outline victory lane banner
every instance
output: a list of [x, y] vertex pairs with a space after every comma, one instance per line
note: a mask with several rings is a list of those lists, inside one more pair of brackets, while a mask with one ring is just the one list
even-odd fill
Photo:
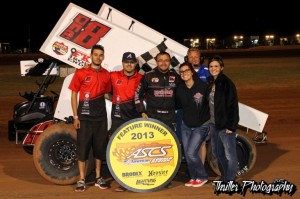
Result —
[[176, 135], [167, 125], [155, 119], [149, 118], [150, 119], [137, 118], [129, 121], [120, 126], [114, 133], [110, 139], [107, 148], [106, 158], [108, 167], [115, 180], [121, 185], [127, 189], [136, 192], [149, 192], [156, 191], [168, 185], [176, 175], [181, 163], [181, 151], [180, 144]]

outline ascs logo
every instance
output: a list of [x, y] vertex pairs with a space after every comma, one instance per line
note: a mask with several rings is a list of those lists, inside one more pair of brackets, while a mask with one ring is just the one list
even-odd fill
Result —
[[146, 192], [155, 191], [164, 187], [174, 178], [179, 168], [181, 161], [181, 153], [179, 141], [174, 133], [166, 124], [154, 119], [146, 119], [140, 118], [131, 120], [119, 127], [110, 139], [107, 150], [107, 160], [110, 171], [116, 181], [129, 190], [137, 192]]

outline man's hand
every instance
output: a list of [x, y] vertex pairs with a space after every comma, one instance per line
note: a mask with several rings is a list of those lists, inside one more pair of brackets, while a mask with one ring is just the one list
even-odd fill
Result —
[[149, 118], [147, 114], [145, 113], [143, 113], [141, 114], [142, 118], [148, 119]]
[[75, 129], [79, 129], [80, 127], [80, 121], [77, 117], [77, 119], [74, 119], [73, 124], [75, 128]]
[[230, 130], [226, 129], [226, 134], [231, 134], [233, 132]]
[[105, 93], [104, 95], [105, 99], [106, 99], [110, 101], [112, 101], [112, 94], [110, 93]]
[[88, 64], [86, 64], [82, 67], [85, 68], [86, 68], [86, 69], [90, 67]]

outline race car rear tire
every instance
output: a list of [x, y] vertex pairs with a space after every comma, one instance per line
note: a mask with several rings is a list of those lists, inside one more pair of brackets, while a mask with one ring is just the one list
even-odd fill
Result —
[[9, 120], [8, 123], [8, 140], [11, 141], [15, 141], [16, 139], [16, 131], [14, 127], [14, 122], [13, 120]]
[[[39, 137], [35, 144], [33, 152], [33, 156], [34, 164], [39, 174], [44, 178], [50, 182], [61, 185], [65, 185], [74, 184], [79, 178], [79, 174], [77, 160], [77, 150], [76, 131], [73, 124], [67, 124], [64, 122], [60, 122], [60, 123], [52, 125], [45, 130]], [[87, 161], [87, 174], [89, 174], [92, 170], [89, 163], [93, 162], [93, 156], [89, 155], [89, 161]]]
[[[248, 134], [243, 131], [237, 130], [236, 138], [236, 142], [238, 161], [238, 165], [237, 178], [238, 178], [244, 175], [253, 169], [254, 166], [256, 161], [257, 153], [255, 144]], [[210, 141], [207, 146], [207, 161], [213, 172], [220, 176], [221, 174], [218, 167], [217, 159], [214, 156], [213, 158], [211, 144]]]

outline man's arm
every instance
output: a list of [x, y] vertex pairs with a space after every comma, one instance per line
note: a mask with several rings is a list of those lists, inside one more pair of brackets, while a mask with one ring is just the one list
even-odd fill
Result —
[[112, 94], [110, 93], [105, 93], [104, 96], [106, 99], [112, 101]]
[[80, 127], [80, 121], [78, 117], [77, 109], [78, 107], [78, 103], [77, 99], [78, 93], [74, 91], [72, 91], [71, 96], [71, 104], [73, 112], [73, 116], [74, 120], [73, 124], [75, 128], [75, 129], [79, 129]]
[[145, 107], [143, 101], [144, 101], [144, 97], [146, 93], [147, 87], [147, 83], [145, 77], [146, 76], [143, 76], [135, 92], [135, 103], [137, 112], [139, 112], [142, 116], [146, 114], [142, 114], [146, 112]]

